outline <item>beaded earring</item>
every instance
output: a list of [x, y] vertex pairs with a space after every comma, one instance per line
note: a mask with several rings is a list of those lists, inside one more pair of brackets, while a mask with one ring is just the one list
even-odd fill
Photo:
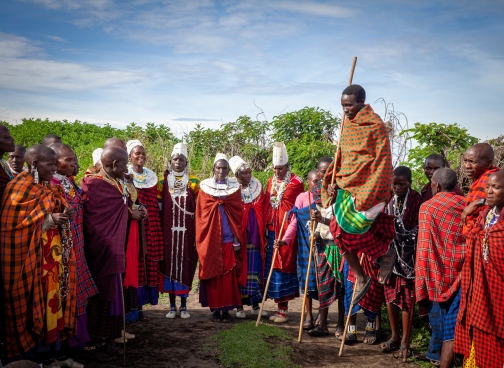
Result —
[[39, 175], [38, 171], [35, 166], [32, 166], [32, 172], [31, 172], [34, 178], [34, 181], [37, 185], [39, 182]]

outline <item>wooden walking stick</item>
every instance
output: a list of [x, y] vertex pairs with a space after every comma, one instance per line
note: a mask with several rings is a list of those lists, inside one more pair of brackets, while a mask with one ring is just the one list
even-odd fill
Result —
[[122, 275], [119, 275], [119, 285], [121, 292], [122, 299], [123, 321], [123, 336], [122, 334], [123, 340], [123, 352], [124, 350], [123, 359], [123, 367], [126, 368], [126, 338], [125, 333], [126, 335], [126, 330], [125, 325], [126, 327], [125, 320], [125, 307], [124, 290], [123, 286]]
[[405, 343], [405, 348], [403, 351], [403, 362], [407, 362], [408, 355], [410, 346], [410, 341], [411, 337], [412, 327], [414, 316], [416, 299], [416, 295], [414, 295], [413, 298], [412, 310], [410, 311], [408, 324], [407, 329], [407, 331], [405, 331], [405, 338], [406, 336]]
[[[265, 287], [263, 299], [259, 312], [256, 323], [256, 327], [258, 326], [261, 319], [263, 308], [267, 297], [267, 293], [272, 275], [274, 267], [274, 265], [278, 252], [278, 248], [275, 248], [274, 251], [272, 258], [272, 261], [267, 282]], [[280, 230], [279, 234], [278, 232], [277, 240], [281, 239], [283, 229], [286, 222], [287, 215], [288, 211], [284, 215], [284, 216]]]
[[[300, 325], [298, 337], [298, 343], [302, 342], [303, 326], [304, 315], [305, 309], [305, 305], [307, 297], [309, 280], [310, 272], [311, 268], [311, 264], [313, 253], [315, 235], [315, 230], [316, 222], [312, 220], [311, 225], [310, 247], [310, 251], [308, 261], [307, 271], [306, 275], [304, 292], [303, 299], [301, 315], [300, 321]], [[308, 192], [309, 202], [309, 211], [311, 217], [311, 194], [312, 193]], [[318, 289], [318, 275], [316, 274], [315, 276], [317, 284], [317, 291]], [[316, 262], [315, 265], [316, 267]]]
[[[339, 147], [339, 143], [341, 139], [343, 131], [343, 127], [346, 119], [346, 116], [343, 111], [341, 122], [338, 139], [338, 143], [336, 149], [334, 162], [332, 179], [331, 180], [331, 186], [335, 184], [334, 183], [336, 175], [336, 165], [338, 157]], [[351, 69], [350, 74], [348, 85], [351, 85], [352, 83], [357, 60], [357, 57], [354, 57]]]
[[[356, 292], [356, 285], [354, 285], [353, 294], [352, 292], [352, 297], [345, 326], [338, 356], [341, 357], [342, 355], [345, 343], [348, 327], [352, 313], [352, 310], [354, 306], [354, 300]], [[360, 260], [360, 264], [362, 264], [365, 254], [364, 256], [364, 252], [361, 256]], [[354, 284], [357, 284], [357, 280], [356, 283]]]

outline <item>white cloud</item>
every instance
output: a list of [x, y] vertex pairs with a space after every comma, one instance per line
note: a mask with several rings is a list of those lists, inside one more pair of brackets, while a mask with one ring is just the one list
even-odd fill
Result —
[[43, 55], [43, 52], [41, 48], [32, 44], [27, 38], [15, 35], [8, 34], [0, 32], [0, 50], [2, 50], [0, 55], [5, 58], [14, 58], [37, 54], [38, 55]]
[[323, 3], [316, 2], [286, 1], [271, 1], [269, 4], [270, 7], [274, 8], [298, 13], [307, 14], [314, 16], [331, 17], [340, 18], [346, 18], [355, 16], [357, 12], [355, 10], [345, 7]]
[[65, 39], [61, 37], [53, 35], [45, 35], [43, 36], [51, 40], [62, 43], [66, 43], [69, 42]]

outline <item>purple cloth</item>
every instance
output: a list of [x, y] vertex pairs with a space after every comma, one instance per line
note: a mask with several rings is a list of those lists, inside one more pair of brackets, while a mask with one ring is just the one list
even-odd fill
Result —
[[83, 348], [88, 341], [90, 341], [90, 337], [88, 333], [87, 326], [87, 314], [85, 313], [77, 317], [76, 322], [76, 335], [72, 336], [67, 339], [67, 343], [69, 348]]
[[121, 282], [119, 278], [123, 276], [117, 273], [115, 282], [116, 292], [114, 300], [110, 302], [110, 315], [113, 316], [119, 316], [123, 315], [123, 297], [121, 287]]
[[219, 208], [221, 216], [222, 232], [223, 238], [223, 242], [224, 244], [229, 243], [234, 243], [234, 235], [233, 233], [226, 214], [225, 213], [224, 206], [219, 204]]
[[145, 286], [141, 286], [137, 289], [138, 307], [140, 308], [144, 305], [148, 304], [153, 305], [157, 305], [158, 303], [159, 298], [158, 287]]
[[166, 277], [163, 277], [163, 288], [162, 292], [171, 293], [176, 295], [177, 296], [183, 297], [187, 298], [189, 295], [190, 290], [192, 289], [176, 281]]
[[84, 244], [86, 260], [99, 292], [100, 299], [106, 301], [113, 301], [117, 294], [115, 281], [118, 274], [125, 273], [125, 250], [128, 221], [128, 204], [124, 203], [122, 194], [117, 187], [101, 179], [90, 176], [82, 179], [82, 190], [84, 194]]
[[258, 229], [259, 229], [258, 225], [258, 221], [256, 217], [256, 214], [254, 210], [250, 210], [248, 215], [247, 232], [248, 242], [254, 245], [260, 252], [260, 235]]

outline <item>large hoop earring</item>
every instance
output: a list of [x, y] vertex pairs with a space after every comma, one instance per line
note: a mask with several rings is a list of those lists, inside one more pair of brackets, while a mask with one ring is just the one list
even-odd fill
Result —
[[39, 174], [37, 168], [34, 166], [32, 166], [32, 170], [31, 172], [34, 178], [34, 182], [37, 184], [39, 184]]

